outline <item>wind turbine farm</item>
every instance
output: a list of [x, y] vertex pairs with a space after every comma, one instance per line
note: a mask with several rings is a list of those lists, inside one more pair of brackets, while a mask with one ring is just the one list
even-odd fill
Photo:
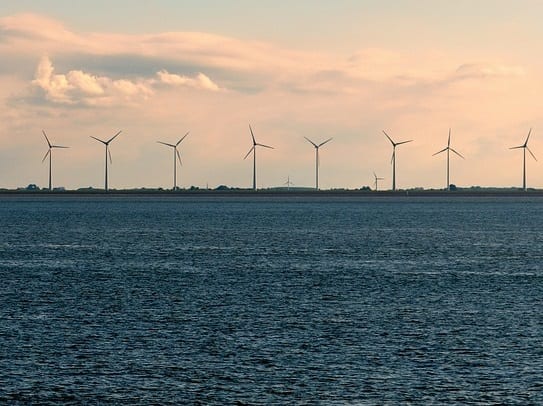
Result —
[[173, 144], [160, 141], [157, 141], [157, 143], [173, 148], [173, 186], [172, 190], [177, 190], [177, 162], [178, 160], [180, 166], [182, 166], [182, 162], [178, 147], [184, 139], [188, 136], [189, 132], [187, 132], [183, 137], [179, 139], [177, 143]]
[[89, 136], [92, 138], [98, 141], [104, 145], [105, 147], [105, 178], [104, 189], [106, 192], [109, 190], [108, 179], [108, 157], [111, 165], [112, 164], [112, 160], [111, 153], [109, 149], [109, 144], [123, 131], [118, 131], [115, 135], [106, 141], [105, 141], [93, 136]]
[[450, 147], [451, 141], [451, 130], [449, 127], [449, 133], [448, 137], [447, 146], [443, 149], [433, 154], [433, 156], [435, 156], [444, 152], [448, 153], [447, 154], [446, 167], [446, 190], [450, 192], [450, 153], [451, 151], [458, 156], [463, 159], [465, 159], [461, 154], [452, 148]]
[[527, 190], [526, 173], [526, 152], [527, 150], [536, 162], [537, 160], [535, 156], [529, 148], [528, 143], [532, 130], [530, 127], [527, 137], [525, 141], [522, 145], [509, 148], [512, 149], [522, 149], [523, 151], [523, 179], [522, 188], [525, 192]]
[[[393, 147], [391, 160], [393, 180], [390, 189], [380, 189], [380, 182], [386, 178], [378, 176], [374, 170], [371, 190], [368, 186], [361, 186], [359, 190], [369, 190], [382, 193], [409, 191], [433, 190], [421, 187], [398, 189], [396, 183], [396, 158], [397, 154], [396, 147], [413, 141], [411, 140], [397, 142], [392, 139], [387, 132], [382, 131]], [[315, 182], [314, 187], [299, 185], [293, 188], [294, 184], [290, 180], [289, 174], [286, 183], [279, 183], [275, 186], [271, 185], [264, 188], [268, 190], [283, 189], [285, 185], [289, 191], [293, 189], [302, 193], [307, 193], [310, 189], [317, 192], [321, 191], [319, 182], [320, 178], [320, 148], [330, 142], [332, 137], [318, 143], [306, 136], [302, 137], [315, 148]], [[174, 143], [162, 141], [155, 141], [158, 143], [172, 149], [173, 157], [173, 181], [171, 190], [175, 191], [180, 190], [178, 184], [178, 166], [182, 167], [182, 160], [179, 147], [189, 134], [189, 131]], [[253, 174], [251, 191], [258, 191], [257, 166], [257, 149], [260, 147], [268, 149], [275, 149], [271, 146], [258, 142], [251, 125], [249, 125], [252, 146], [244, 157], [244, 161], [253, 153]], [[105, 156], [104, 191], [110, 191], [109, 173], [112, 157], [109, 145], [122, 133], [119, 131], [107, 140], [89, 136], [105, 146]], [[446, 152], [446, 191], [451, 191], [450, 170], [451, 153], [465, 160], [463, 155], [451, 146], [451, 129], [449, 129], [446, 147], [431, 155], [435, 156]], [[523, 149], [522, 176], [522, 191], [528, 191], [527, 182], [527, 173], [526, 150], [536, 162], [536, 157], [528, 145], [532, 134], [531, 127], [523, 144], [511, 147], [508, 149]], [[49, 158], [49, 174], [47, 190], [53, 190], [52, 171], [52, 155], [54, 149], [65, 149], [70, 147], [55, 144], [51, 142], [46, 132], [42, 130], [43, 135], [47, 143], [48, 149], [41, 162]], [[246, 189], [236, 186], [227, 186], [223, 183], [220, 188], [240, 191]], [[354, 190], [359, 189], [332, 188], [327, 191]], [[201, 189], [193, 184], [189, 189], [194, 190]], [[207, 182], [204, 190], [211, 190]], [[489, 186], [484, 188], [496, 190], [496, 187]], [[65, 187], [59, 187], [57, 191], [65, 190]], [[277, 168], [272, 168], [271, 172], [277, 172]], [[481, 189], [481, 186], [470, 186], [474, 188]], [[139, 189], [154, 190], [145, 187]], [[94, 188], [79, 188], [82, 190]], [[164, 190], [160, 186], [157, 190]], [[459, 189], [455, 184], [455, 190]]]
[[[86, 144], [90, 135], [105, 142], [120, 128], [131, 137], [118, 151], [112, 142], [106, 147], [117, 159], [114, 167], [107, 151], [107, 189], [155, 188], [164, 190], [226, 186], [233, 188], [262, 189], [282, 186], [289, 172], [299, 189], [356, 189], [373, 185], [372, 170], [386, 179], [378, 181], [378, 190], [396, 192], [418, 188], [443, 189], [445, 154], [435, 159], [431, 154], [447, 145], [438, 141], [451, 126], [457, 131], [451, 146], [467, 158], [461, 163], [449, 153], [450, 176], [455, 185], [543, 190], [543, 167], [526, 153], [525, 182], [520, 153], [510, 152], [508, 148], [522, 145], [531, 126], [536, 132], [543, 120], [537, 97], [543, 84], [541, 65], [530, 50], [538, 49], [540, 34], [503, 31], [501, 17], [517, 12], [529, 19], [538, 14], [531, 5], [503, 5], [503, 11], [483, 20], [476, 4], [461, 11], [456, 6], [428, 5], [444, 21], [463, 19], [475, 12], [473, 20], [455, 21], [454, 27], [464, 46], [451, 46], [451, 31], [402, 4], [402, 13], [395, 14], [383, 4], [379, 15], [363, 2], [343, 7], [330, 5], [331, 16], [353, 19], [357, 11], [371, 21], [386, 20], [405, 29], [386, 34], [373, 24], [343, 25], [330, 20], [338, 30], [336, 38], [321, 30], [320, 18], [304, 20], [278, 31], [274, 25], [285, 11], [276, 8], [274, 18], [266, 19], [266, 29], [252, 31], [258, 20], [248, 17], [249, 26], [228, 23], [228, 18], [207, 19], [206, 14], [176, 14], [167, 6], [148, 34], [135, 20], [108, 22], [99, 18], [97, 5], [89, 19], [96, 27], [80, 25], [85, 14], [68, 16], [67, 10], [53, 4], [49, 15], [33, 0], [9, 3], [0, 19], [5, 69], [0, 74], [2, 82], [0, 140], [0, 188], [14, 189], [33, 184], [48, 190], [47, 160], [35, 137], [44, 127], [51, 142], [71, 147], [63, 152], [51, 149], [51, 188], [106, 190], [105, 167], [97, 167], [105, 151]], [[244, 160], [249, 122], [257, 142], [277, 148], [272, 154], [260, 146]], [[251, 9], [261, 9], [257, 4], [235, 11], [218, 7], [225, 16], [233, 12], [239, 20]], [[528, 146], [538, 159], [543, 140], [530, 135]], [[483, 25], [474, 22], [495, 23], [493, 35], [480, 36]], [[420, 19], [429, 24], [428, 36], [412, 28]], [[309, 15], [318, 10], [299, 6], [291, 15]], [[172, 146], [190, 129], [192, 134], [177, 147], [182, 164]], [[311, 140], [315, 153], [310, 153], [302, 138]], [[172, 150], [154, 147], [159, 140]], [[331, 136], [334, 140], [321, 147], [317, 146]], [[521, 49], [512, 44], [531, 43]]]
[[49, 157], [49, 167], [48, 188], [50, 192], [52, 189], [52, 150], [55, 149], [65, 149], [70, 147], [51, 144], [51, 143], [44, 129], [42, 132], [46, 140], [48, 147], [48, 149], [45, 155], [42, 160], [42, 164], [44, 162], [47, 157]]
[[251, 125], [249, 125], [250, 132], [252, 141], [252, 146], [251, 148], [247, 153], [244, 158], [244, 161], [252, 152], [253, 154], [253, 183], [252, 187], [253, 191], [257, 191], [257, 174], [256, 153], [257, 147], [261, 147], [269, 149], [274, 149], [273, 147], [263, 144], [257, 142], [254, 135]]

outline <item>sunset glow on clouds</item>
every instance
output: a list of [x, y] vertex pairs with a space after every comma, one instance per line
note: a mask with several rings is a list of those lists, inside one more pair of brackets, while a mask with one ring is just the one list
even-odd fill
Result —
[[137, 100], [144, 101], [153, 94], [153, 86], [164, 84], [170, 86], [185, 86], [203, 90], [218, 91], [219, 87], [212, 80], [202, 73], [198, 73], [194, 78], [175, 74], [171, 74], [164, 70], [157, 72], [156, 78], [141, 79], [137, 80], [119, 79], [114, 80], [108, 77], [100, 76], [95, 76], [79, 70], [72, 70], [65, 74], [55, 74], [53, 65], [49, 58], [43, 57], [40, 61], [32, 84], [41, 89], [46, 99], [55, 103], [66, 103], [70, 104], [79, 103], [91, 105], [110, 105], [115, 102], [126, 100]]
[[[114, 162], [111, 171], [111, 187], [168, 187], [171, 182], [171, 155], [155, 141], [173, 142], [190, 130], [181, 150], [183, 157], [180, 182], [183, 187], [226, 184], [231, 186], [250, 187], [252, 166], [242, 159], [251, 143], [247, 125], [252, 124], [257, 140], [276, 148], [258, 153], [259, 187], [281, 186], [288, 176], [298, 186], [313, 186], [314, 152], [302, 137], [320, 140], [335, 137], [321, 152], [321, 187], [326, 188], [371, 185], [373, 171], [386, 178], [382, 186], [390, 185], [390, 146], [381, 132], [384, 128], [394, 139], [415, 141], [398, 149], [398, 187], [444, 187], [445, 161], [431, 155], [444, 147], [450, 126], [455, 147], [467, 160], [451, 162], [451, 179], [457, 185], [505, 186], [520, 185], [521, 155], [507, 148], [522, 143], [530, 127], [534, 128], [530, 146], [536, 156], [543, 156], [543, 116], [537, 103], [542, 85], [540, 57], [507, 45], [508, 38], [494, 35], [487, 41], [483, 33], [457, 47], [439, 40], [394, 47], [358, 26], [353, 36], [339, 38], [337, 47], [315, 39], [315, 47], [306, 36], [298, 43], [293, 35], [292, 47], [281, 37], [275, 41], [268, 35], [213, 31], [153, 26], [154, 30], [123, 30], [113, 26], [108, 30], [80, 30], [75, 23], [26, 10], [0, 17], [0, 54], [4, 65], [0, 69], [0, 156], [0, 187], [15, 187], [35, 183], [44, 187], [47, 173], [41, 159], [46, 147], [40, 131], [44, 128], [54, 141], [72, 148], [54, 154], [54, 183], [71, 188], [102, 185], [103, 151], [89, 136], [105, 138], [124, 130], [111, 146]], [[535, 160], [528, 165], [528, 185], [543, 188], [543, 170]], [[518, 40], [526, 46], [537, 46], [539, 41], [520, 32]], [[405, 38], [418, 33], [404, 30], [396, 35], [399, 44], [405, 44]], [[470, 33], [477, 33], [476, 21], [466, 19]], [[356, 34], [365, 40], [357, 47]], [[428, 21], [430, 36], [436, 28]], [[504, 29], [497, 21], [496, 35]], [[362, 2], [352, 10], [365, 9]]]

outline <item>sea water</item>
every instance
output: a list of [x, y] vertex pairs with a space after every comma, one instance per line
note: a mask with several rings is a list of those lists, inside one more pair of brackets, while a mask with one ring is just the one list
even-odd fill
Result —
[[9, 403], [274, 404], [336, 404], [461, 403], [542, 404], [543, 398], [543, 201], [539, 198], [370, 198], [282, 197], [278, 198], [222, 197], [12, 197], [0, 197], [0, 402]]

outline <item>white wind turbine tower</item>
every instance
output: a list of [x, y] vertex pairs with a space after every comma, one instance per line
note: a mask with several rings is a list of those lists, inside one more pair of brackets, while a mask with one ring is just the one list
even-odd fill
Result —
[[393, 147], [393, 151], [391, 161], [393, 169], [392, 176], [392, 190], [395, 191], [396, 189], [396, 147], [403, 144], [408, 143], [414, 141], [412, 140], [398, 142], [394, 142], [388, 134], [383, 130], [384, 135], [386, 136], [391, 143]]
[[380, 177], [377, 176], [375, 172], [373, 172], [374, 178], [374, 183], [375, 191], [378, 191], [378, 181], [380, 180], [384, 180], [384, 178]]
[[526, 149], [531, 154], [533, 158], [537, 161], [536, 157], [535, 156], [529, 148], [528, 146], [528, 142], [531, 134], [532, 129], [530, 128], [528, 135], [524, 143], [525, 144], [523, 144], [519, 146], [509, 148], [512, 149], [523, 149], [523, 190], [525, 191], [527, 190], [526, 175]]
[[320, 147], [321, 147], [333, 139], [331, 138], [330, 138], [323, 142], [319, 144], [317, 144], [308, 138], [304, 137], [306, 140], [314, 146], [316, 155], [315, 154], [316, 164], [315, 162], [316, 170], [316, 183], [315, 190], [319, 190], [319, 168], [320, 164], [319, 155], [319, 151]]
[[450, 169], [450, 151], [451, 151], [463, 159], [465, 159], [462, 155], [452, 148], [450, 146], [451, 133], [451, 129], [449, 129], [449, 131], [447, 147], [433, 154], [433, 156], [434, 156], [446, 151], [447, 153], [447, 185], [446, 189], [450, 192], [450, 181], [449, 177]]
[[251, 126], [249, 125], [253, 145], [249, 151], [244, 158], [245, 160], [251, 153], [252, 151], [253, 155], [253, 190], [255, 191], [257, 190], [256, 171], [256, 147], [258, 146], [266, 148], [273, 149], [273, 147], [262, 144], [256, 142]]
[[100, 139], [93, 136], [89, 136], [92, 138], [100, 142], [105, 145], [105, 186], [104, 188], [107, 193], [108, 189], [108, 157], [111, 164], [112, 164], [112, 160], [111, 153], [109, 150], [109, 144], [123, 131], [118, 131], [115, 135], [108, 140], [106, 141]]
[[173, 148], [173, 189], [171, 190], [177, 190], [177, 160], [179, 161], [179, 165], [182, 166], [182, 163], [180, 154], [177, 148], [182, 141], [188, 136], [189, 132], [187, 132], [176, 144], [172, 144], [159, 141], [156, 142], [159, 143], [169, 147]]
[[46, 134], [45, 130], [41, 130], [47, 142], [48, 146], [48, 150], [42, 160], [42, 164], [44, 162], [48, 155], [49, 157], [49, 189], [51, 192], [52, 188], [52, 150], [55, 148], [64, 149], [69, 148], [69, 147], [51, 144]]

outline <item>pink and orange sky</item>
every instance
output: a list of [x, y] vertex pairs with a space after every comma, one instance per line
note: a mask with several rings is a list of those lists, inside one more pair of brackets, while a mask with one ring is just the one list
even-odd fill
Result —
[[[113, 158], [109, 181], [112, 188], [147, 187], [171, 187], [171, 151], [155, 141], [174, 142], [190, 130], [180, 149], [183, 159], [179, 182], [182, 187], [252, 186], [252, 161], [243, 159], [252, 144], [248, 127], [251, 123], [258, 141], [276, 148], [258, 152], [258, 187], [280, 186], [289, 178], [298, 186], [314, 186], [314, 149], [303, 137], [319, 142], [334, 137], [321, 151], [320, 188], [354, 188], [373, 184], [373, 171], [386, 179], [379, 184], [388, 189], [391, 183], [390, 147], [382, 129], [399, 141], [413, 138], [415, 142], [399, 147], [397, 157], [397, 188], [439, 188], [445, 186], [445, 157], [431, 155], [446, 146], [448, 129], [452, 128], [452, 146], [467, 158], [451, 160], [451, 182], [461, 186], [521, 186], [522, 152], [508, 148], [522, 144], [531, 126], [530, 150], [543, 159], [543, 113], [540, 100], [543, 88], [543, 58], [541, 50], [543, 2], [535, 1], [299, 1], [153, 1], [80, 2], [23, 0], [0, 5], [0, 187], [14, 188], [32, 183], [47, 186], [47, 165], [41, 161], [47, 147], [40, 130], [45, 129], [53, 142], [72, 148], [53, 152], [53, 185], [70, 188], [103, 186], [103, 146], [89, 137], [110, 138], [120, 129], [124, 132], [110, 145]], [[530, 158], [528, 165], [528, 186], [543, 187], [543, 166]]]

